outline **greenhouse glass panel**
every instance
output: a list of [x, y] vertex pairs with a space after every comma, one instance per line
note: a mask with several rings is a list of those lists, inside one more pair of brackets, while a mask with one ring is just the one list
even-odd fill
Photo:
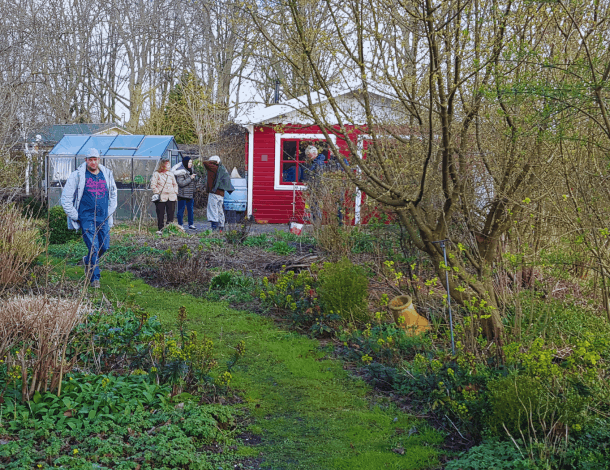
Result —
[[165, 154], [165, 150], [172, 141], [174, 137], [168, 136], [146, 136], [146, 137], [135, 154], [135, 156], [161, 156]]
[[74, 157], [49, 157], [49, 185], [52, 187], [59, 187], [64, 185], [71, 172], [74, 171]]
[[[117, 207], [114, 216], [117, 219], [131, 219], [132, 210], [131, 205], [131, 201], [132, 191], [129, 189], [117, 189]], [[118, 181], [117, 184], [118, 187]]]
[[54, 188], [49, 188], [48, 193], [48, 203], [49, 207], [60, 205], [60, 201], [62, 190], [62, 188], [58, 187], [52, 187]]
[[142, 209], [144, 209], [144, 219], [148, 216], [155, 218], [156, 216], [156, 209], [155, 204], [151, 201], [152, 195], [152, 190], [146, 189], [148, 190], [138, 190], [134, 191], [132, 197], [133, 219], [136, 220], [140, 219], [142, 214]]
[[98, 150], [101, 156], [104, 156], [111, 144], [115, 140], [116, 136], [91, 136], [89, 140], [82, 146], [77, 155], [83, 155], [87, 156], [90, 149], [94, 148]]
[[136, 151], [141, 144], [145, 136], [141, 135], [117, 135], [107, 151], [105, 155], [110, 156], [130, 156], [134, 155]]
[[113, 175], [118, 189], [132, 189], [132, 158], [104, 158], [104, 165], [113, 172]]
[[80, 149], [90, 137], [88, 136], [77, 135], [75, 136], [64, 136], [58, 144], [54, 147], [50, 153], [50, 155], [76, 155]]
[[134, 185], [135, 189], [146, 189], [149, 185], [153, 174], [158, 162], [157, 160], [147, 159], [133, 159], [133, 163]]

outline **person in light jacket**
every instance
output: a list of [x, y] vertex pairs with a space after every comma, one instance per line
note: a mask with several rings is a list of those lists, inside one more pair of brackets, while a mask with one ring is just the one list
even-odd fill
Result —
[[112, 171], [99, 163], [100, 155], [97, 149], [91, 148], [83, 164], [70, 174], [62, 192], [60, 202], [67, 215], [68, 228], [76, 230], [81, 227], [83, 239], [89, 252], [82, 260], [92, 287], [100, 288], [100, 272], [98, 264], [99, 257], [108, 250], [110, 241], [109, 233], [113, 223], [113, 215], [117, 206], [117, 190]]
[[188, 222], [188, 228], [193, 230], [196, 228], [194, 224], [194, 197], [197, 175], [193, 173], [192, 167], [193, 163], [190, 157], [186, 156], [181, 162], [172, 167], [172, 171], [178, 185], [178, 210], [177, 214], [178, 224], [183, 226], [184, 209], [187, 208]]
[[225, 223], [224, 208], [224, 199], [225, 191], [231, 193], [235, 190], [232, 185], [230, 176], [226, 169], [220, 162], [220, 156], [211, 156], [208, 161], [202, 162], [207, 171], [207, 180], [206, 189], [208, 193], [207, 218], [211, 225], [213, 231], [217, 230], [222, 232]]
[[[158, 229], [157, 234], [162, 236], [162, 230], [164, 226], [169, 224], [173, 221], [178, 192], [178, 186], [175, 178], [170, 169], [170, 163], [168, 157], [162, 157], [160, 161], [157, 169], [153, 174], [151, 181], [151, 188], [154, 194], [159, 194], [159, 199], [155, 201]], [[166, 223], [164, 223], [165, 213], [167, 217]]]

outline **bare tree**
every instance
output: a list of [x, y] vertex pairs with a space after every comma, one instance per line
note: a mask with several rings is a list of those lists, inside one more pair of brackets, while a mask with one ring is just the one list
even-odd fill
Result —
[[[486, 338], [499, 338], [503, 329], [493, 282], [494, 263], [498, 258], [501, 238], [508, 232], [537, 183], [534, 174], [543, 179], [549, 150], [545, 145], [546, 120], [537, 118], [542, 104], [538, 97], [513, 93], [520, 74], [532, 74], [531, 56], [540, 48], [549, 18], [531, 4], [518, 4], [510, 0], [495, 2], [410, 0], [394, 2], [382, 0], [325, 1], [289, 0], [265, 8], [251, 7], [253, 21], [270, 46], [307, 81], [306, 113], [320, 127], [337, 155], [341, 149], [332, 143], [332, 134], [345, 144], [352, 167], [339, 161], [352, 180], [365, 194], [394, 211], [416, 247], [429, 255], [441, 280], [450, 271], [449, 287], [453, 297], [479, 320]], [[323, 43], [325, 54], [338, 58], [333, 76], [343, 78], [339, 87], [320, 66], [317, 50]], [[332, 24], [321, 31], [303, 12], [317, 6], [328, 12]], [[288, 15], [291, 23], [281, 43], [269, 30], [276, 18]], [[337, 89], [351, 89], [351, 97], [360, 103], [357, 112], [337, 97]], [[447, 266], [437, 240], [451, 239]], [[361, 158], [363, 147], [351, 138], [353, 132], [360, 133], [366, 148], [366, 158]]]

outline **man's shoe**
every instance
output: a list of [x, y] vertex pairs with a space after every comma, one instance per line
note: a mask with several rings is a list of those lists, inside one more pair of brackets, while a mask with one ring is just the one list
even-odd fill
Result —
[[101, 287], [100, 282], [99, 280], [93, 280], [95, 281], [91, 282], [91, 287], [95, 289], [99, 289]]
[[196, 226], [194, 225], [189, 225], [188, 228], [192, 230], [196, 230]]
[[159, 230], [155, 233], [158, 235], [162, 235], [163, 234], [162, 230]]

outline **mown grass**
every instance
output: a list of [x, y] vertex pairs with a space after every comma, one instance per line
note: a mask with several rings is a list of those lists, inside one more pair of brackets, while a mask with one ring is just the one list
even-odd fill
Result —
[[[214, 303], [185, 294], [153, 288], [129, 274], [104, 271], [102, 275], [102, 292], [112, 300], [122, 301], [133, 293], [139, 305], [158, 318], [169, 329], [174, 327], [178, 308], [184, 304], [188, 313], [188, 327], [213, 340], [219, 353], [227, 359], [231, 353], [231, 347], [241, 340], [246, 342], [247, 353], [233, 370], [232, 386], [241, 391], [251, 420], [247, 430], [263, 439], [250, 453], [262, 460], [261, 468], [279, 469], [420, 469], [437, 467], [443, 437], [424, 422], [404, 413], [384, 399], [372, 399], [370, 387], [344, 370], [341, 361], [330, 359], [317, 342], [277, 328], [271, 321], [251, 313], [231, 309], [224, 303]], [[82, 276], [82, 268], [68, 267], [65, 272], [72, 277]]]

